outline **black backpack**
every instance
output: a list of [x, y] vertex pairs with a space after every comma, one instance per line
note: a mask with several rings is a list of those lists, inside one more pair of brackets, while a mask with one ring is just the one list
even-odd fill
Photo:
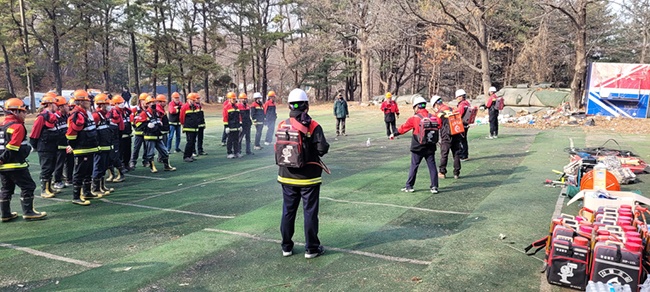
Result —
[[300, 168], [307, 164], [307, 157], [306, 148], [303, 144], [305, 139], [310, 139], [314, 129], [318, 126], [318, 122], [312, 121], [308, 128], [293, 118], [291, 118], [284, 121], [279, 124], [275, 134], [277, 141], [274, 147], [275, 155], [276, 165], [283, 167]]
[[419, 132], [416, 138], [420, 145], [430, 145], [438, 143], [439, 133], [438, 135], [439, 126], [436, 120], [434, 120], [430, 114], [426, 118], [419, 114], [416, 115], [420, 118], [419, 128]]

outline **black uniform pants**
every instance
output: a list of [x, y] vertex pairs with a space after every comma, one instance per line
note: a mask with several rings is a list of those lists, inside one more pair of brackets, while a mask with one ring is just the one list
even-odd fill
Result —
[[[336, 124], [336, 134], [345, 134], [345, 128], [346, 118], [335, 118], [337, 119]], [[338, 130], [341, 128], [341, 131]]]
[[261, 147], [260, 143], [264, 124], [255, 124], [256, 132], [255, 137], [254, 146], [259, 147]]
[[74, 162], [74, 156], [71, 154], [67, 154], [65, 149], [59, 149], [56, 153], [57, 158], [56, 165], [54, 173], [54, 182], [62, 182], [64, 177], [68, 183], [72, 181]]
[[439, 168], [439, 172], [443, 174], [447, 173], [448, 158], [450, 150], [453, 157], [453, 175], [459, 175], [461, 170], [460, 153], [459, 155], [461, 144], [459, 135], [453, 135], [450, 141], [441, 141], [440, 144], [441, 158]]
[[75, 154], [74, 157], [73, 186], [81, 186], [85, 183], [90, 183], [92, 178], [94, 162], [94, 157], [95, 153], [91, 153], [87, 154]]
[[192, 157], [195, 148], [197, 135], [197, 132], [193, 132], [187, 131], [189, 132], [185, 132], [186, 136], [186, 144], [183, 157], [184, 158]]
[[205, 127], [200, 127], [198, 128], [197, 139], [197, 150], [198, 150], [197, 154], [205, 152], [204, 151], [203, 145], [204, 137]]
[[386, 133], [388, 137], [390, 137], [392, 133], [394, 136], [397, 132], [396, 123], [396, 121], [394, 120], [390, 122], [385, 122], [386, 126]]
[[498, 136], [498, 116], [499, 112], [495, 110], [490, 110], [489, 113], [489, 119], [490, 135], [493, 136]]
[[0, 171], [0, 180], [2, 184], [0, 191], [0, 201], [10, 201], [15, 191], [15, 187], [18, 186], [21, 190], [21, 198], [26, 199], [30, 199], [34, 197], [34, 191], [36, 187], [35, 183], [32, 179], [28, 167], [23, 168], [19, 168], [7, 171]]
[[420, 164], [423, 158], [424, 158], [427, 164], [430, 176], [430, 182], [431, 180], [430, 188], [438, 187], [438, 182], [437, 169], [435, 161], [435, 151], [425, 155], [411, 152], [411, 163], [408, 178], [405, 187], [411, 190], [415, 184], [416, 180], [417, 172]]
[[120, 144], [119, 148], [121, 160], [123, 165], [128, 168], [130, 161], [131, 157], [132, 141], [131, 137], [122, 137], [120, 140]]
[[100, 179], [104, 177], [109, 164], [110, 150], [102, 150], [97, 152], [96, 152], [93, 158], [93, 162], [92, 179]]
[[231, 129], [228, 135], [227, 142], [227, 154], [237, 154], [241, 153], [241, 142], [239, 139], [240, 131]]
[[240, 147], [244, 139], [246, 140], [245, 144], [246, 146], [245, 151], [246, 149], [246, 154], [250, 154], [251, 152], [251, 125], [242, 125], [242, 130], [239, 137], [239, 141]]
[[320, 185], [299, 187], [286, 185], [282, 185], [283, 197], [283, 209], [280, 229], [282, 237], [282, 241], [281, 245], [283, 251], [292, 251], [294, 244], [292, 238], [294, 234], [296, 213], [302, 199], [303, 205], [304, 229], [304, 235], [306, 243], [305, 248], [307, 253], [317, 253], [320, 243], [318, 236], [319, 224], [318, 214], [319, 210], [319, 203]]
[[40, 179], [43, 180], [51, 181], [54, 171], [56, 167], [56, 151], [46, 151], [38, 152], [39, 161], [41, 168]]
[[460, 159], [466, 159], [469, 157], [468, 144], [468, 133], [469, 127], [465, 127], [464, 129], [465, 131], [464, 133], [459, 135], [461, 138], [461, 145], [462, 147], [459, 154], [460, 155]]
[[114, 138], [112, 142], [113, 145], [109, 155], [109, 167], [115, 167], [119, 169], [123, 168], [120, 151], [122, 149], [120, 148], [121, 142], [121, 138]]

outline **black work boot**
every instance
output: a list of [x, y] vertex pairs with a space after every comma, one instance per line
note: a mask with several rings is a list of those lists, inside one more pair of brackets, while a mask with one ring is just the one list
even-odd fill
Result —
[[118, 169], [117, 171], [117, 175], [114, 177], [112, 182], [117, 183], [122, 182], [126, 179], [124, 177], [125, 169]]
[[106, 196], [113, 192], [114, 190], [114, 188], [107, 188], [105, 185], [105, 178], [101, 178], [100, 181], [100, 191], [102, 191], [104, 192], [104, 196]]
[[[92, 179], [91, 189], [91, 193], [99, 198], [101, 198], [104, 194], [105, 196], [105, 192], [102, 190], [100, 185], [101, 179]], [[84, 190], [84, 197], [85, 195], [85, 188]]]
[[[81, 198], [82, 200], [93, 199], [98, 199], [102, 197], [102, 194], [99, 193], [95, 194], [91, 191], [91, 183], [89, 182], [83, 182]], [[95, 180], [93, 180], [93, 185], [95, 185]], [[97, 189], [98, 187], [98, 181], [97, 183]], [[98, 188], [97, 191], [99, 191]]]
[[164, 171], [175, 171], [176, 169], [176, 168], [170, 165], [168, 157], [167, 159], [163, 159], [164, 167]]
[[23, 218], [29, 220], [38, 220], [43, 219], [47, 216], [47, 212], [39, 212], [35, 210], [34, 209], [33, 205], [34, 197], [24, 197], [26, 198], [21, 198], [21, 202], [23, 211]]
[[10, 207], [10, 200], [5, 199], [5, 200], [0, 201], [0, 207], [1, 221], [4, 222], [8, 222], [18, 217], [18, 216], [17, 212], [11, 212]]
[[55, 196], [55, 193], [51, 192], [49, 192], [49, 186], [48, 188], [49, 181], [44, 179], [42, 179], [41, 182], [41, 197], [46, 198], [51, 198]]
[[56, 194], [60, 193], [61, 191], [57, 189], [54, 189], [53, 186], [52, 180], [51, 178], [47, 180], [47, 191], [51, 193]]
[[78, 185], [74, 185], [73, 188], [73, 198], [72, 203], [75, 204], [85, 206], [90, 205], [90, 201], [85, 200], [81, 198], [81, 192], [82, 186]]

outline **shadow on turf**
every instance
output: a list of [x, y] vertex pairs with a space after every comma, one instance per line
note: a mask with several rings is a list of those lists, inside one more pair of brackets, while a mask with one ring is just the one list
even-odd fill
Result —
[[471, 161], [482, 160], [489, 159], [493, 159], [514, 158], [520, 158], [525, 157], [529, 155], [531, 155], [535, 153], [535, 151], [531, 151], [527, 152], [522, 152], [509, 154], [495, 155], [487, 156], [471, 157], [471, 154], [470, 156], [470, 160], [462, 163], [471, 163]]

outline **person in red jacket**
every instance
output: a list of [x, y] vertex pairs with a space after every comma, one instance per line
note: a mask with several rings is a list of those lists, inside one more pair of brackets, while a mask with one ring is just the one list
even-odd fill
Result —
[[[224, 114], [223, 109], [230, 106], [230, 104], [231, 100], [236, 98], [236, 96], [234, 92], [228, 92], [225, 100], [222, 107], [222, 114]], [[222, 134], [221, 146], [223, 147], [227, 146], [227, 141], [228, 133], [226, 132], [226, 128], [228, 128], [227, 122], [224, 122], [224, 130]]]
[[52, 198], [60, 191], [52, 189], [52, 178], [56, 165], [56, 155], [58, 148], [59, 132], [57, 127], [56, 104], [56, 95], [52, 94], [42, 98], [41, 104], [43, 109], [38, 115], [34, 123], [30, 137], [30, 144], [38, 153], [41, 170], [40, 176], [41, 184], [41, 197], [46, 198]]
[[[242, 119], [239, 111], [239, 107], [237, 103], [237, 99], [233, 98], [232, 97], [228, 105], [224, 107], [222, 112], [223, 118], [223, 122], [228, 126], [225, 130], [228, 135], [227, 140], [227, 159], [240, 158], [241, 146], [241, 142], [239, 139], [240, 133], [242, 129], [241, 123]], [[239, 98], [244, 98], [246, 93], [241, 93]], [[228, 97], [234, 96], [234, 92], [233, 94], [228, 93]]]
[[21, 204], [23, 211], [23, 218], [29, 220], [42, 219], [48, 214], [45, 212], [37, 212], [33, 207], [35, 183], [31, 177], [29, 170], [29, 165], [26, 160], [32, 149], [26, 139], [26, 129], [24, 125], [24, 120], [26, 116], [26, 109], [23, 101], [17, 98], [10, 98], [4, 104], [4, 109], [6, 117], [0, 126], [2, 133], [0, 137], [0, 146], [2, 147], [0, 155], [0, 179], [2, 186], [0, 193], [0, 217], [2, 222], [8, 222], [18, 217], [17, 212], [11, 212], [10, 204], [17, 185], [21, 190]]
[[486, 104], [487, 109], [488, 107], [489, 119], [490, 134], [486, 139], [496, 139], [498, 135], [498, 120], [499, 110], [498, 106], [499, 102], [499, 98], [496, 94], [496, 87], [490, 87], [489, 92], [490, 96], [488, 98]]
[[438, 183], [437, 168], [435, 162], [435, 154], [441, 122], [437, 116], [431, 114], [426, 110], [427, 102], [423, 97], [419, 96], [414, 99], [413, 106], [415, 114], [399, 127], [397, 135], [402, 135], [413, 130], [413, 136], [410, 147], [411, 155], [411, 164], [407, 181], [405, 187], [401, 190], [404, 192], [414, 192], [414, 187], [416, 180], [417, 171], [423, 158], [425, 159], [428, 167], [431, 181], [430, 188], [430, 192], [434, 194], [438, 193]]
[[185, 162], [194, 162], [193, 153], [196, 146], [197, 134], [199, 130], [200, 118], [198, 114], [197, 115], [198, 106], [197, 104], [199, 97], [197, 93], [193, 92], [187, 95], [187, 102], [181, 107], [179, 119], [182, 126], [182, 130], [186, 135], [186, 144], [183, 158]]
[[462, 147], [461, 142], [461, 134], [452, 135], [448, 117], [453, 114], [452, 108], [445, 104], [440, 96], [432, 96], [432, 107], [434, 112], [441, 119], [441, 129], [439, 133], [440, 140], [439, 138], [441, 160], [440, 160], [438, 176], [441, 180], [446, 178], [448, 159], [450, 151], [451, 151], [453, 158], [453, 172], [455, 180], [459, 178], [461, 167], [460, 155], [459, 153]]
[[386, 132], [389, 139], [393, 135], [397, 133], [396, 120], [399, 116], [399, 108], [396, 102], [392, 99], [392, 95], [390, 92], [386, 92], [385, 97], [385, 101], [381, 105], [381, 109], [384, 114], [384, 119], [386, 126]]
[[273, 91], [269, 91], [267, 95], [267, 100], [263, 106], [265, 117], [265, 122], [267, 126], [267, 131], [265, 139], [265, 145], [269, 145], [272, 143], [276, 128], [275, 125], [277, 117], [276, 105], [275, 103], [276, 93]]
[[241, 145], [245, 138], [245, 145], [246, 155], [255, 155], [251, 150], [251, 128], [253, 123], [251, 117], [251, 108], [248, 104], [248, 98], [246, 94], [242, 93], [239, 97], [238, 110], [239, 108], [241, 119], [241, 124], [242, 130], [239, 137], [240, 151], [241, 156]]
[[65, 136], [68, 127], [67, 122], [69, 115], [69, 107], [66, 100], [63, 96], [57, 96], [57, 104], [58, 110], [55, 114], [57, 117], [57, 127], [59, 130], [58, 135], [57, 160], [53, 176], [54, 178], [54, 184], [51, 186], [55, 189], [62, 189], [66, 187], [72, 186], [72, 176], [74, 164], [74, 159], [72, 154], [66, 153], [67, 143], [67, 139]]
[[[181, 126], [180, 119], [180, 110], [183, 104], [180, 100], [180, 95], [177, 91], [172, 94], [172, 100], [168, 106], [168, 115], [170, 130], [167, 142], [167, 148], [171, 154], [172, 149], [175, 149], [175, 152], [181, 152], [180, 145]], [[175, 148], [172, 148], [172, 142], [174, 139], [175, 136]]]
[[[471, 108], [471, 104], [467, 101], [466, 97], [466, 93], [462, 88], [456, 91], [455, 95], [458, 102], [457, 110], [462, 118], [465, 112]], [[467, 140], [468, 134], [469, 125], [464, 125], [464, 132], [461, 136], [461, 142], [462, 148], [459, 154], [461, 161], [466, 161], [469, 159], [468, 142]]]
[[[113, 182], [120, 182], [124, 181], [124, 174], [127, 170], [122, 162], [121, 155], [122, 148], [120, 146], [122, 138], [122, 134], [126, 128], [123, 110], [120, 106], [123, 106], [125, 102], [124, 98], [120, 95], [111, 97], [109, 110], [107, 116], [110, 122], [108, 127], [111, 129], [112, 139], [112, 148], [109, 157], [109, 175], [106, 181]], [[117, 170], [117, 175], [115, 172], [115, 167]]]
[[[107, 94], [101, 93], [94, 97], [95, 106], [95, 110], [92, 114], [92, 117], [97, 128], [97, 135], [99, 146], [99, 151], [95, 154], [94, 158], [92, 179], [91, 188], [92, 193], [99, 196], [108, 196], [113, 190], [105, 187], [105, 179], [106, 171], [110, 163], [110, 159], [113, 143], [113, 132], [110, 126], [111, 120], [108, 115], [109, 113], [110, 99]], [[117, 120], [113, 119], [113, 123]]]

